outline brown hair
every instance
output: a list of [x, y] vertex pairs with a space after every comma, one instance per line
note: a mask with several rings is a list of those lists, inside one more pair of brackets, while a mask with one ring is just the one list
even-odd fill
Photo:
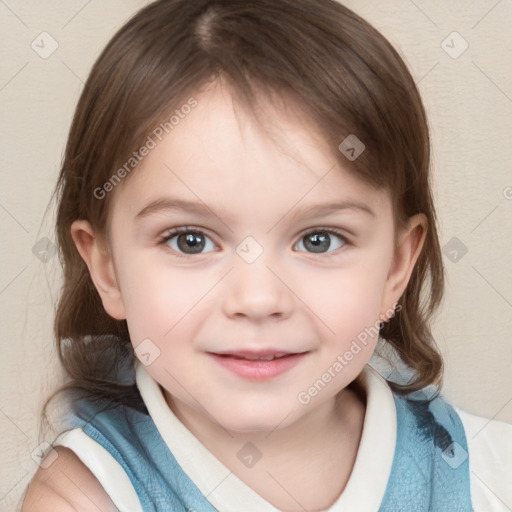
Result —
[[[364, 20], [334, 0], [158, 0], [144, 8], [116, 33], [96, 62], [85, 85], [75, 113], [56, 190], [58, 198], [57, 233], [65, 279], [54, 325], [59, 355], [70, 380], [65, 387], [131, 404], [141, 404], [135, 386], [127, 386], [112, 377], [121, 358], [134, 360], [126, 322], [113, 319], [105, 311], [85, 265], [70, 236], [70, 226], [75, 219], [87, 219], [98, 233], [106, 233], [111, 193], [100, 199], [92, 192], [103, 185], [144, 142], [150, 132], [177, 107], [215, 78], [227, 79], [233, 91], [254, 109], [258, 94], [275, 94], [296, 99], [320, 128], [340, 163], [377, 188], [389, 189], [393, 202], [396, 226], [404, 226], [410, 216], [422, 212], [429, 221], [425, 244], [395, 316], [382, 326], [381, 335], [415, 373], [415, 380], [406, 386], [392, 385], [396, 391], [404, 394], [441, 381], [442, 361], [433, 339], [429, 323], [443, 296], [444, 276], [429, 175], [430, 145], [426, 116], [417, 88], [404, 62], [386, 39]], [[336, 148], [350, 134], [354, 134], [365, 144], [366, 150], [352, 163]]]

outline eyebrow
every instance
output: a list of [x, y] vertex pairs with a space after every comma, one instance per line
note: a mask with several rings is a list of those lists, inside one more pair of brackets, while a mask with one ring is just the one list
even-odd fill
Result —
[[323, 204], [313, 205], [303, 208], [299, 208], [296, 213], [292, 214], [293, 219], [297, 216], [307, 216], [318, 217], [325, 216], [329, 214], [344, 210], [353, 210], [368, 214], [376, 218], [376, 214], [367, 204], [357, 201], [347, 201], [334, 202]]
[[136, 215], [136, 219], [140, 219], [159, 212], [168, 210], [171, 211], [183, 211], [198, 214], [202, 216], [208, 216], [212, 214], [216, 215], [206, 204], [202, 203], [171, 198], [159, 198], [150, 202]]
[[[150, 202], [140, 210], [135, 219], [141, 219], [156, 213], [164, 211], [182, 211], [196, 214], [205, 217], [213, 215], [220, 216], [204, 203], [190, 201], [171, 198], [159, 198]], [[340, 201], [331, 203], [312, 205], [298, 209], [292, 214], [292, 218], [303, 216], [320, 217], [343, 210], [355, 210], [376, 217], [376, 213], [366, 204], [358, 201]], [[296, 209], [294, 205], [283, 217], [287, 216], [292, 211]]]

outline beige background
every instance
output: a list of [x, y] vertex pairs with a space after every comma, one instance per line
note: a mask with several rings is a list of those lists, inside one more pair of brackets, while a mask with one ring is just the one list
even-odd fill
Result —
[[[420, 87], [429, 112], [433, 135], [435, 184], [442, 240], [448, 277], [446, 298], [442, 312], [436, 320], [435, 331], [446, 360], [445, 395], [455, 404], [471, 412], [512, 423], [512, 143], [512, 3], [508, 0], [445, 1], [441, 0], [350, 0], [345, 3], [378, 27], [405, 56]], [[77, 98], [93, 61], [115, 30], [146, 2], [139, 0], [78, 0], [56, 1], [0, 0], [0, 30], [4, 38], [0, 53], [1, 164], [0, 225], [2, 230], [0, 292], [2, 315], [1, 327], [0, 470], [0, 510], [14, 511], [27, 482], [37, 467], [30, 454], [38, 445], [38, 415], [41, 402], [58, 380], [59, 373], [52, 347], [53, 305], [60, 281], [57, 257], [43, 263], [31, 250], [43, 236], [53, 240], [51, 211], [43, 225], [43, 218], [58, 171], [67, 133]], [[31, 47], [32, 42], [39, 53], [50, 52], [52, 40], [41, 32], [48, 32], [59, 47], [44, 59]]]

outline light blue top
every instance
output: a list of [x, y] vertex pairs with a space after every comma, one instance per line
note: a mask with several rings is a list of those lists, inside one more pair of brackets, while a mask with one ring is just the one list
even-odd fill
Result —
[[[421, 399], [413, 400], [394, 395], [397, 414], [397, 440], [392, 468], [385, 494], [379, 512], [473, 512], [470, 494], [470, 479], [467, 441], [462, 423], [455, 410], [440, 397], [430, 400]], [[150, 416], [125, 406], [117, 406], [106, 409], [85, 400], [76, 402], [75, 426], [82, 428], [85, 433], [105, 448], [120, 464], [128, 476], [137, 494], [144, 511], [173, 512], [216, 512], [213, 507], [181, 468], [162, 438]]]

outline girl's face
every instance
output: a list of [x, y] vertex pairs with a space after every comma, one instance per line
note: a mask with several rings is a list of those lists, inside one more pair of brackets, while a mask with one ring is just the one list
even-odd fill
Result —
[[[421, 221], [410, 223], [410, 229], [401, 235], [399, 251], [394, 252], [393, 216], [389, 193], [371, 188], [334, 161], [333, 148], [327, 147], [311, 125], [283, 110], [267, 109], [271, 123], [264, 132], [242, 109], [235, 109], [227, 89], [211, 88], [197, 97], [198, 105], [161, 141], [154, 137], [156, 144], [129, 178], [114, 190], [109, 237], [112, 258], [98, 250], [88, 263], [107, 312], [119, 320], [126, 317], [133, 347], [150, 374], [161, 384], [172, 407], [183, 416], [201, 413], [231, 431], [267, 431], [287, 426], [334, 402], [334, 396], [360, 373], [376, 345], [378, 322], [388, 315], [405, 288], [422, 243]], [[80, 246], [77, 226], [73, 235]]]

